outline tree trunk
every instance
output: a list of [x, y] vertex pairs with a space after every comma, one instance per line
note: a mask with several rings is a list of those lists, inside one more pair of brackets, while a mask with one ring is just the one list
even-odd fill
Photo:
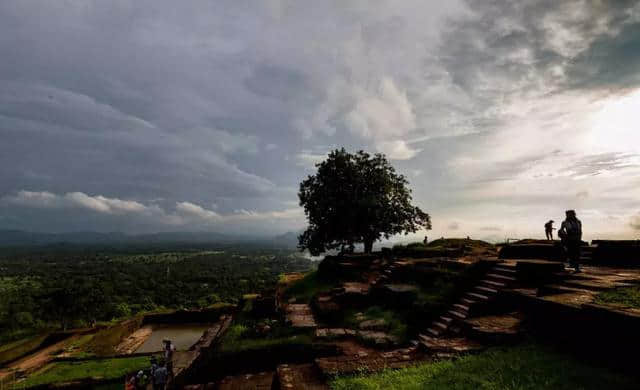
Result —
[[373, 241], [372, 239], [365, 239], [364, 244], [364, 253], [368, 254], [372, 253]]

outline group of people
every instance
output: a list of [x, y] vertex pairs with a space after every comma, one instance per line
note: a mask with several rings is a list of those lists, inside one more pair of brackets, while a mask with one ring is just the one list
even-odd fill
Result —
[[[565, 212], [566, 217], [558, 231], [558, 236], [561, 240], [561, 243], [570, 266], [573, 267], [576, 273], [581, 272], [579, 263], [580, 257], [580, 251], [582, 243], [582, 223], [577, 217], [575, 210], [568, 210]], [[547, 240], [553, 240], [553, 230], [557, 230], [553, 226], [554, 221], [550, 219], [544, 226]]]
[[138, 373], [129, 377], [126, 381], [125, 390], [146, 390], [150, 383], [153, 389], [154, 390], [164, 390], [168, 381], [173, 375], [173, 354], [175, 350], [175, 347], [169, 339], [163, 339], [163, 357], [159, 362], [155, 355], [150, 358], [150, 369], [146, 372], [143, 370], [138, 371]]

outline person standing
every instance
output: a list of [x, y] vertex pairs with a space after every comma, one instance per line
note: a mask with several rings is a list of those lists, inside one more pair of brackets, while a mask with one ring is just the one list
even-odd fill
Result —
[[150, 368], [150, 378], [153, 390], [154, 388], [155, 390], [155, 371], [158, 367], [158, 362], [156, 357], [154, 356], [152, 356], [150, 360], [151, 367]]
[[579, 263], [582, 240], [582, 225], [580, 220], [578, 219], [574, 210], [566, 210], [566, 219], [562, 222], [561, 227], [558, 233], [562, 241], [563, 246], [565, 249], [566, 256], [569, 262], [569, 265], [573, 267], [576, 273], [581, 272]]
[[553, 227], [554, 220], [550, 220], [544, 225], [545, 229], [545, 232], [547, 240], [553, 240], [553, 230], [555, 230]]
[[168, 379], [168, 372], [166, 367], [165, 366], [165, 362], [161, 362], [159, 367], [155, 370], [154, 375], [154, 390], [164, 390]]
[[145, 390], [147, 389], [148, 379], [147, 375], [143, 372], [145, 371], [140, 370], [136, 375], [135, 384], [137, 390]]
[[171, 340], [167, 339], [163, 339], [164, 347], [164, 359], [167, 371], [168, 371], [169, 376], [173, 377], [173, 357], [175, 349], [175, 347], [171, 341]]

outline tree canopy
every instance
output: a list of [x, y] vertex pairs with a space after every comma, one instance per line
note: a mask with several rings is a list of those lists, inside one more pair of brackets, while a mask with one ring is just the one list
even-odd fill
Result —
[[349, 153], [343, 148], [331, 152], [326, 160], [316, 165], [318, 173], [309, 176], [300, 184], [299, 201], [308, 219], [309, 226], [299, 237], [299, 249], [308, 249], [313, 256], [335, 248], [352, 249], [356, 243], [363, 243], [366, 254], [371, 252], [373, 243], [383, 237], [388, 238], [394, 234], [414, 232], [422, 228], [431, 229], [430, 216], [419, 208], [411, 204], [412, 198], [407, 179], [402, 175], [397, 173], [383, 154], [376, 154], [372, 156], [365, 152]]

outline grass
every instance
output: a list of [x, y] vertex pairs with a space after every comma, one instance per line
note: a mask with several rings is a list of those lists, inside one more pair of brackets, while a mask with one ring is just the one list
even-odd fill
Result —
[[98, 331], [88, 342], [83, 345], [83, 351], [100, 356], [107, 356], [115, 353], [115, 348], [124, 338], [130, 334], [141, 325], [143, 317], [142, 315], [137, 315], [137, 316], [125, 321], [112, 323], [111, 325]]
[[112, 359], [90, 360], [75, 362], [58, 362], [50, 364], [30, 376], [25, 380], [16, 384], [20, 387], [29, 387], [44, 384], [74, 381], [94, 377], [98, 377], [106, 379], [112, 379], [123, 377], [128, 373], [134, 372], [141, 369], [145, 369], [149, 367], [149, 356], [140, 356], [138, 357]]
[[384, 321], [384, 327], [386, 332], [402, 341], [406, 340], [408, 337], [408, 327], [397, 312], [377, 306], [373, 306], [366, 309], [362, 314], [362, 318], [357, 318], [355, 310], [349, 310], [344, 321], [346, 326], [353, 329], [358, 329], [361, 321], [368, 320], [378, 320], [380, 319]]
[[289, 345], [309, 345], [313, 342], [311, 336], [304, 334], [299, 334], [286, 337], [270, 338], [248, 338], [235, 340], [231, 342], [225, 342], [221, 345], [220, 350], [222, 352], [238, 352], [252, 350], [270, 349], [271, 348]]
[[285, 296], [290, 297], [295, 297], [298, 302], [309, 302], [314, 295], [320, 292], [331, 290], [339, 284], [335, 281], [328, 281], [319, 277], [317, 271], [314, 271], [307, 274], [301, 279], [294, 283], [285, 290]]
[[47, 335], [45, 334], [32, 337], [26, 338], [19, 340], [0, 346], [0, 366], [7, 362], [14, 360], [34, 350], [46, 339]]
[[637, 381], [603, 368], [594, 367], [580, 362], [571, 357], [534, 344], [529, 344], [507, 349], [495, 348], [476, 355], [468, 355], [457, 360], [449, 360], [427, 363], [399, 370], [388, 370], [372, 375], [363, 374], [349, 377], [336, 377], [330, 383], [332, 390], [367, 390], [371, 389], [400, 390], [460, 390], [467, 389], [490, 390], [561, 390], [638, 389]]
[[430, 283], [422, 285], [418, 291], [416, 305], [432, 308], [438, 308], [449, 302], [457, 290], [459, 284], [465, 275], [453, 272], [442, 272], [439, 276], [430, 281]]
[[244, 324], [233, 324], [224, 335], [220, 344], [219, 351], [224, 352], [238, 352], [252, 350], [267, 349], [280, 346], [291, 345], [309, 345], [313, 342], [310, 332], [299, 331], [292, 328], [278, 326], [274, 324], [271, 332], [266, 335], [256, 335], [252, 327]]
[[69, 343], [65, 347], [65, 353], [71, 356], [78, 358], [84, 358], [94, 356], [94, 354], [86, 351], [85, 346], [90, 343], [93, 339], [95, 335], [93, 334], [86, 334], [88, 335], [83, 335]]
[[635, 286], [631, 287], [623, 287], [605, 291], [602, 292], [595, 297], [595, 302], [599, 304], [612, 305], [624, 306], [624, 307], [640, 309], [640, 286]]

